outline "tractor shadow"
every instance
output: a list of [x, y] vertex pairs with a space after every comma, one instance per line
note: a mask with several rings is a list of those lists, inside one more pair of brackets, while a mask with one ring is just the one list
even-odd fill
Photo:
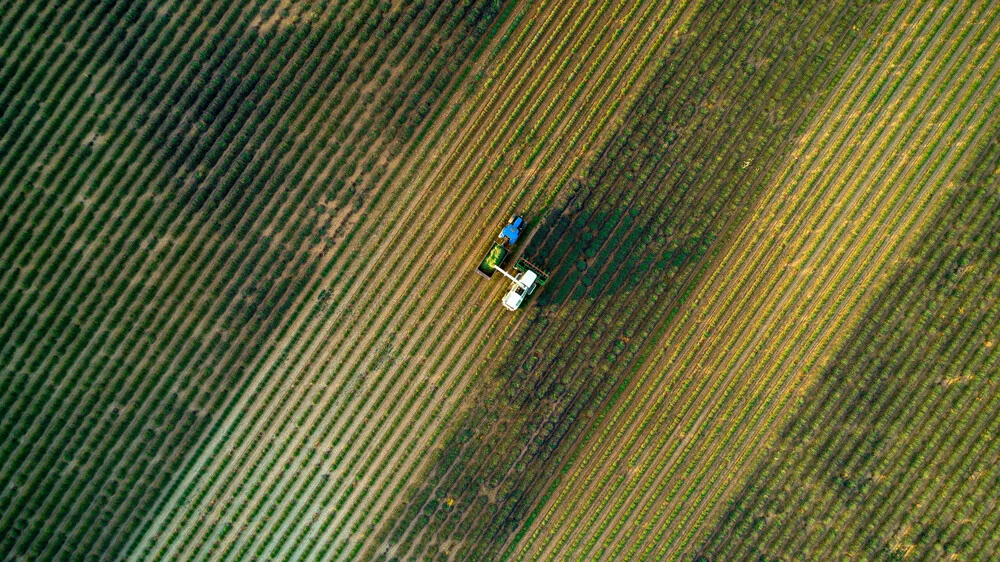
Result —
[[533, 297], [538, 306], [545, 307], [583, 299], [609, 298], [636, 289], [651, 276], [671, 283], [686, 264], [697, 262], [706, 254], [714, 235], [676, 237], [653, 225], [650, 215], [637, 207], [610, 209], [599, 207], [591, 212], [587, 204], [588, 194], [578, 192], [570, 196], [566, 204], [552, 209], [536, 226], [529, 224], [529, 238], [521, 256], [550, 275], [546, 286]]

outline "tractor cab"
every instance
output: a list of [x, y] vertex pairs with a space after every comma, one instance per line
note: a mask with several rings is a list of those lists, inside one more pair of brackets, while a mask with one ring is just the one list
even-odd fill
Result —
[[525, 222], [522, 216], [512, 216], [508, 224], [504, 227], [499, 235], [499, 238], [506, 243], [513, 246], [517, 241], [524, 227]]
[[522, 303], [525, 297], [531, 294], [536, 287], [537, 275], [534, 271], [529, 270], [522, 273], [513, 279], [509, 292], [503, 297], [502, 304], [507, 310], [516, 311]]

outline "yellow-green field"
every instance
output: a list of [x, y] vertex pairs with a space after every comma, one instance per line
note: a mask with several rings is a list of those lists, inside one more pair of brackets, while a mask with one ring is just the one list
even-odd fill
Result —
[[[259, 0], [246, 4], [117, 0], [13, 2], [0, 0], [0, 551], [4, 560], [642, 560], [990, 558], [997, 554], [995, 409], [998, 327], [995, 234], [1000, 6], [987, 2], [804, 2], [509, 0]], [[499, 306], [510, 283], [474, 273], [506, 219], [516, 212], [530, 225], [507, 265], [524, 256], [551, 275], [516, 313]]]

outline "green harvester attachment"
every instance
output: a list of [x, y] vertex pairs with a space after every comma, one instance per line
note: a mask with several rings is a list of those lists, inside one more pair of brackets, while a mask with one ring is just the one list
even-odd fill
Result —
[[537, 276], [537, 284], [541, 286], [545, 284], [549, 278], [549, 274], [539, 267], [533, 264], [526, 259], [522, 257], [514, 264], [514, 269], [519, 272], [533, 271]]

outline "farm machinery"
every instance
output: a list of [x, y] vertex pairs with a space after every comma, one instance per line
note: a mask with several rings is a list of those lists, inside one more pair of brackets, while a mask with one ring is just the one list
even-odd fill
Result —
[[548, 278], [546, 273], [523, 258], [519, 259], [514, 266], [514, 274], [503, 269], [504, 264], [521, 236], [526, 224], [523, 217], [515, 215], [510, 218], [507, 225], [502, 228], [498, 236], [498, 240], [493, 242], [477, 268], [476, 272], [489, 280], [497, 271], [512, 281], [511, 287], [502, 300], [502, 304], [507, 310], [516, 311], [527, 297], [539, 286], [544, 285]]

